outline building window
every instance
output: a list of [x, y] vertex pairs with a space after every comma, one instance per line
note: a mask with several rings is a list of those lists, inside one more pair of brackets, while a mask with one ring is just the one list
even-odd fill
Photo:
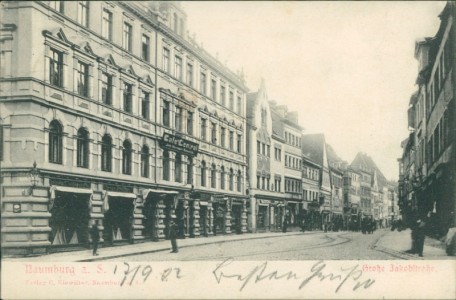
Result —
[[225, 86], [221, 86], [220, 89], [220, 102], [222, 106], [225, 106], [225, 98], [226, 90]]
[[150, 95], [148, 92], [142, 91], [141, 98], [141, 114], [142, 118], [147, 119], [149, 119], [150, 103]]
[[238, 170], [237, 175], [237, 192], [241, 192], [242, 182], [242, 174], [240, 170]]
[[230, 110], [234, 110], [234, 95], [233, 91], [230, 91], [229, 94], [229, 108]]
[[124, 21], [123, 30], [123, 48], [128, 51], [131, 52], [132, 50], [132, 27], [129, 23], [125, 22]]
[[216, 144], [216, 123], [211, 123], [211, 142], [212, 144]]
[[89, 167], [89, 134], [87, 130], [83, 128], [79, 128], [77, 135], [77, 165], [78, 167], [87, 168]]
[[193, 182], [193, 162], [192, 158], [188, 158], [187, 169], [187, 182], [188, 184], [192, 184]]
[[170, 126], [170, 105], [169, 101], [163, 100], [162, 114], [163, 124], [165, 126]]
[[111, 75], [104, 72], [103, 71], [101, 78], [102, 102], [103, 103], [107, 105], [112, 105], [112, 88], [113, 90], [112, 83], [112, 77]]
[[163, 163], [163, 180], [169, 181], [170, 179], [170, 158], [169, 151], [165, 150], [163, 152], [162, 165]]
[[206, 137], [207, 120], [203, 118], [201, 118], [201, 138], [203, 141], [207, 141], [206, 140], [207, 135]]
[[182, 58], [178, 56], [175, 56], [175, 76], [178, 80], [182, 81]]
[[50, 7], [59, 12], [60, 13], [64, 13], [64, 5], [65, 1], [49, 1], [50, 3], [49, 2]]
[[162, 61], [163, 65], [162, 67], [164, 72], [169, 72], [170, 54], [170, 53], [169, 49], [165, 48], [163, 48], [163, 54]]
[[175, 118], [175, 129], [178, 131], [182, 131], [182, 121], [183, 109], [180, 107], [176, 107]]
[[132, 173], [132, 145], [130, 141], [126, 139], [123, 143], [122, 156], [122, 173], [127, 175], [131, 175]]
[[193, 87], [193, 65], [190, 63], [188, 63], [187, 66], [187, 84], [191, 87]]
[[239, 95], [237, 98], [237, 103], [236, 107], [237, 109], [237, 113], [240, 114], [242, 113], [242, 109], [241, 98]]
[[132, 92], [133, 87], [131, 84], [125, 83], [124, 82], [123, 95], [123, 110], [128, 113], [132, 113], [132, 96], [133, 90]]
[[63, 136], [63, 132], [62, 127], [58, 121], [54, 120], [50, 123], [49, 128], [49, 162], [53, 163], [62, 164], [62, 158], [63, 142], [62, 140]]
[[225, 188], [225, 169], [222, 165], [221, 170], [220, 183], [220, 187], [223, 191]]
[[212, 164], [211, 169], [211, 188], [216, 188], [216, 165], [214, 164]]
[[102, 171], [111, 172], [112, 170], [112, 139], [110, 135], [106, 134], [105, 134], [102, 139], [101, 148], [101, 169]]
[[150, 58], [150, 38], [146, 35], [142, 35], [142, 59], [148, 62], [149, 62]]
[[182, 182], [182, 158], [181, 154], [176, 154], [175, 159], [175, 181], [178, 182]]
[[112, 16], [112, 12], [106, 9], [103, 9], [102, 24], [102, 36], [110, 41], [112, 41], [112, 25], [113, 21]]
[[141, 176], [144, 177], [148, 178], [149, 176], [149, 148], [145, 145], [144, 144], [141, 150]]
[[234, 132], [232, 131], [230, 131], [229, 136], [229, 148], [230, 150], [234, 150]]
[[63, 53], [60, 52], [56, 50], [52, 49], [51, 51], [49, 80], [52, 85], [59, 87], [63, 87]]
[[241, 151], [242, 149], [242, 135], [238, 134], [237, 137], [237, 152], [239, 153], [243, 152]]
[[201, 186], [204, 187], [206, 186], [206, 163], [207, 162], [203, 161], [201, 163]]
[[88, 89], [89, 81], [89, 76], [88, 72], [89, 66], [86, 64], [78, 61], [77, 66], [76, 73], [77, 73], [76, 77], [77, 81], [77, 91], [79, 95], [86, 97], [88, 97], [89, 92], [88, 94], [89, 88]]
[[210, 94], [211, 99], [215, 100], [216, 98], [216, 81], [217, 80], [213, 79], [211, 81], [211, 96]]
[[259, 141], [257, 141], [257, 154], [261, 154], [261, 142]]
[[203, 72], [201, 72], [200, 77], [200, 92], [204, 95], [206, 95], [206, 74]]
[[226, 141], [225, 143], [226, 137], [226, 128], [222, 127], [221, 128], [221, 138], [220, 136], [221, 142], [221, 147], [226, 147]]
[[78, 4], [78, 23], [85, 27], [88, 27], [89, 5], [89, 1], [79, 1]]
[[187, 134], [192, 135], [193, 135], [193, 113], [189, 111], [187, 111]]
[[233, 169], [230, 169], [229, 174], [229, 190], [232, 191], [234, 190], [234, 173]]

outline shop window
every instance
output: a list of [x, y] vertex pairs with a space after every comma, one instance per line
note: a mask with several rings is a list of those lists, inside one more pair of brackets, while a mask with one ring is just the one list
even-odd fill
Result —
[[79, 128], [77, 135], [77, 165], [78, 167], [87, 168], [89, 167], [89, 134], [87, 130], [83, 128]]
[[169, 181], [170, 179], [170, 158], [169, 151], [165, 151], [167, 150], [163, 151], [163, 180]]
[[241, 192], [242, 184], [242, 174], [240, 170], [238, 170], [237, 175], [237, 192]]
[[221, 169], [220, 182], [220, 187], [223, 191], [225, 188], [225, 169], [222, 165]]
[[124, 82], [123, 95], [123, 110], [128, 113], [132, 113], [132, 103], [133, 91], [133, 87], [131, 84], [125, 83]]
[[144, 145], [141, 150], [141, 176], [144, 177], [148, 178], [149, 176], [149, 148], [145, 145]]
[[76, 74], [77, 86], [77, 90], [78, 94], [84, 97], [88, 97], [89, 95], [89, 66], [86, 64], [79, 61], [77, 64]]
[[187, 184], [192, 184], [193, 182], [193, 162], [192, 158], [188, 158], [187, 169]]
[[206, 163], [207, 162], [203, 161], [201, 163], [201, 186], [204, 187], [206, 186]]
[[112, 172], [112, 139], [110, 135], [106, 134], [105, 134], [102, 139], [101, 150], [101, 167], [102, 171]]
[[113, 90], [112, 81], [112, 75], [111, 75], [107, 73], [103, 72], [101, 78], [102, 101], [102, 103], [103, 103], [107, 105], [112, 105], [112, 88]]
[[54, 120], [50, 123], [49, 128], [49, 162], [53, 163], [62, 164], [62, 156], [63, 144], [62, 140], [63, 136], [63, 132], [62, 127], [58, 121]]
[[59, 51], [52, 49], [51, 51], [49, 77], [50, 84], [59, 87], [63, 87], [63, 53]]
[[182, 158], [181, 154], [176, 154], [175, 159], [175, 181], [178, 182], [182, 182]]
[[132, 145], [130, 141], [129, 140], [125, 140], [123, 144], [122, 155], [122, 173], [127, 175], [131, 175], [132, 173]]
[[211, 169], [211, 188], [216, 188], [216, 165], [214, 164], [212, 164]]

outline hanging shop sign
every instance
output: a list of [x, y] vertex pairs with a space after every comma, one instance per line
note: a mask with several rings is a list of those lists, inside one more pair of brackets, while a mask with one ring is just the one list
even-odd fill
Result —
[[189, 141], [181, 137], [164, 132], [162, 139], [160, 141], [160, 148], [173, 151], [190, 156], [196, 156], [198, 152], [199, 144]]

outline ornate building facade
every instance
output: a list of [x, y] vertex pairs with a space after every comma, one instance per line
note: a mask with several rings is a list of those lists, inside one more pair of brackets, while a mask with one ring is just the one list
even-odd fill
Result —
[[246, 193], [246, 138], [245, 97], [247, 90], [242, 78], [228, 69], [196, 44], [186, 31], [186, 16], [178, 2], [44, 1], [2, 2], [1, 69], [1, 113], [2, 239], [2, 254], [34, 254], [85, 247], [90, 239], [87, 230], [98, 219], [103, 243], [109, 245], [167, 238], [169, 221], [177, 220], [180, 237], [247, 232], [247, 209], [249, 205]]

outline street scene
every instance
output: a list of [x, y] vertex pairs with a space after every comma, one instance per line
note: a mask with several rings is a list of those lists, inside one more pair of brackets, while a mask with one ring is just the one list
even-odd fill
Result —
[[[232, 256], [242, 260], [453, 259], [456, 251], [456, 168], [455, 31], [456, 7], [454, 1], [425, 3], [318, 3], [282, 2], [210, 3], [177, 1], [3, 1], [1, 7], [0, 155], [2, 222], [2, 259], [90, 261], [105, 260], [215, 260]], [[416, 15], [416, 22], [400, 15], [406, 10]]]

